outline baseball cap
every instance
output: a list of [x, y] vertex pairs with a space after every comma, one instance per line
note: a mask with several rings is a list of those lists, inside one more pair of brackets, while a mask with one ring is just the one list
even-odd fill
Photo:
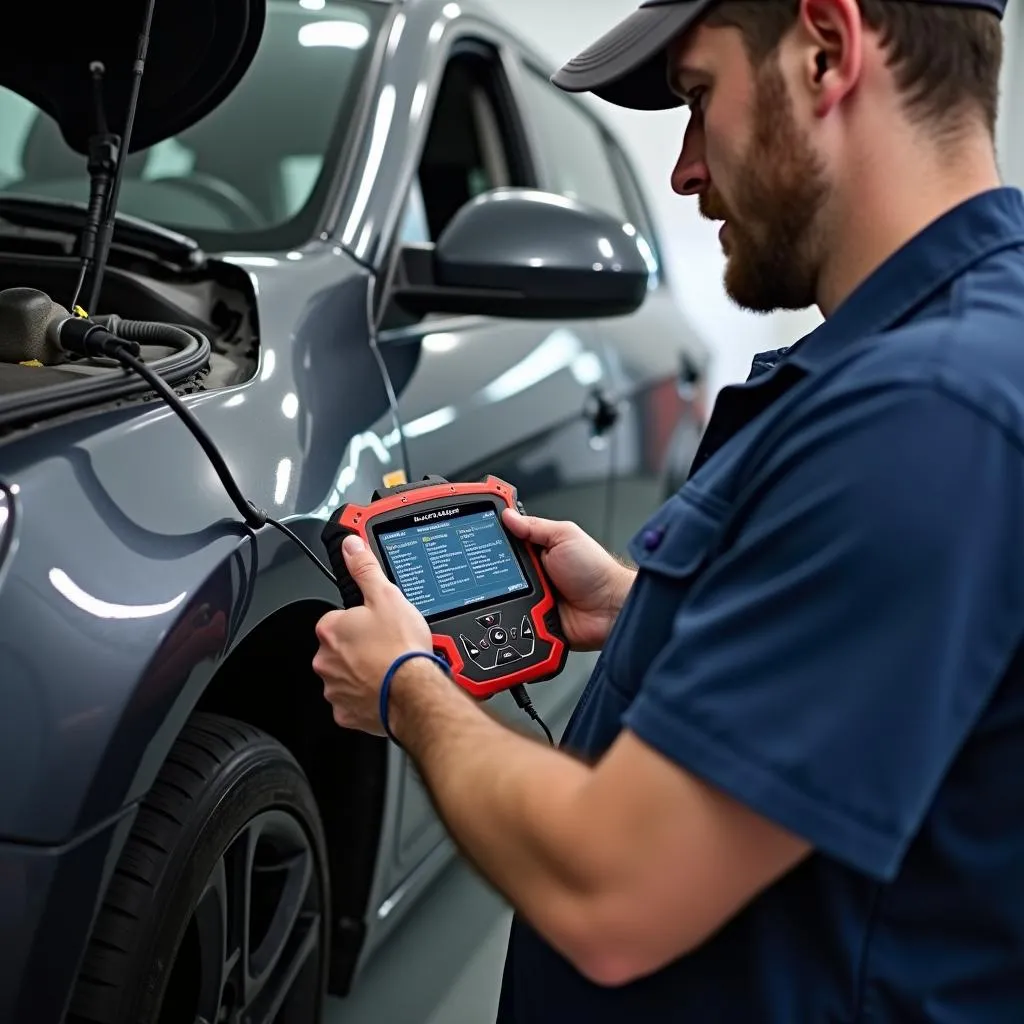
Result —
[[[562, 67], [550, 80], [566, 92], [590, 92], [615, 105], [638, 110], [663, 110], [681, 106], [683, 101], [669, 88], [667, 70], [667, 50], [673, 41], [700, 21], [720, 0], [645, 0], [637, 10]], [[990, 11], [1002, 18], [1008, 0], [892, 0], [892, 2], [926, 2], [931, 4], [976, 8]]]

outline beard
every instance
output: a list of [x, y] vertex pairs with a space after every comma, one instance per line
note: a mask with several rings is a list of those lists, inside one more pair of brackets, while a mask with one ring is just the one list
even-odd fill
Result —
[[804, 132], [798, 127], [782, 74], [770, 57], [756, 75], [753, 137], [743, 163], [735, 177], [729, 204], [712, 188], [700, 196], [699, 209], [704, 218], [727, 221], [723, 243], [727, 259], [724, 284], [727, 293], [737, 305], [754, 313], [768, 313], [783, 309], [802, 309], [814, 304], [820, 263], [819, 215], [829, 192], [823, 167]]

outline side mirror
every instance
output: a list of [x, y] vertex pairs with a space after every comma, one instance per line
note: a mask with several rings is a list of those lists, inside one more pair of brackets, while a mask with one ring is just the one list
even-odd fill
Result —
[[458, 211], [434, 245], [411, 245], [402, 249], [393, 292], [394, 301], [406, 314], [444, 313], [542, 319], [580, 319], [626, 315], [640, 308], [647, 294], [650, 271], [632, 227], [576, 201], [532, 189], [504, 188], [481, 194]]

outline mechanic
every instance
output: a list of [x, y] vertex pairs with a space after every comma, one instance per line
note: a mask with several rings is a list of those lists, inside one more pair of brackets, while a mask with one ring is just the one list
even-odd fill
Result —
[[322, 618], [315, 664], [339, 725], [380, 734], [379, 682], [398, 655], [419, 650], [396, 674], [386, 715], [461, 851], [515, 908], [498, 1020], [525, 1024], [669, 1021], [758, 1024], [1022, 1021], [1024, 1008], [1024, 196], [1001, 185], [993, 146], [1005, 0], [689, 0], [652, 0], [555, 76], [555, 84], [638, 109], [688, 104], [690, 115], [672, 186], [723, 227], [727, 290], [737, 304], [755, 311], [819, 306], [825, 322], [789, 349], [757, 357], [749, 379], [720, 393], [688, 483], [650, 518], [629, 547], [638, 571], [625, 568], [573, 525], [506, 513], [509, 529], [542, 545], [573, 647], [602, 653], [557, 752], [498, 723], [431, 662], [428, 626], [357, 543], [345, 551], [367, 603]]

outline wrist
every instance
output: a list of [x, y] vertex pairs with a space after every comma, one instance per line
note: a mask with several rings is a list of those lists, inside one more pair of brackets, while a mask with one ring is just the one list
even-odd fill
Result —
[[407, 746], [409, 724], [426, 710], [429, 714], [429, 704], [451, 693], [455, 689], [451, 679], [437, 664], [424, 657], [409, 659], [396, 670], [391, 683], [388, 704], [388, 721], [392, 734], [403, 747]]
[[627, 564], [616, 558], [615, 563], [615, 572], [609, 586], [609, 610], [613, 620], [620, 612], [634, 583], [638, 570], [633, 566]]

